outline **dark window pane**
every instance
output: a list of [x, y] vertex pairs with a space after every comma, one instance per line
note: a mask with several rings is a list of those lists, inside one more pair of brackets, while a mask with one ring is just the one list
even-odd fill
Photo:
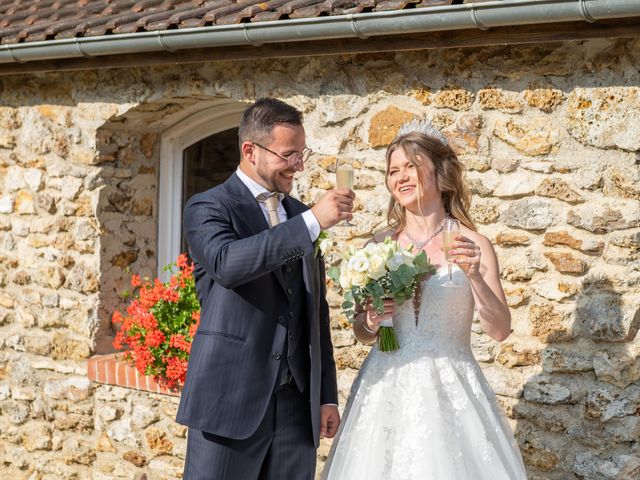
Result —
[[[212, 135], [186, 148], [183, 153], [183, 177], [182, 200], [182, 210], [189, 198], [195, 194], [206, 190], [223, 182], [234, 172], [238, 165], [240, 157], [238, 142], [238, 128], [233, 128]], [[181, 234], [181, 251], [186, 253], [187, 249], [185, 237]]]

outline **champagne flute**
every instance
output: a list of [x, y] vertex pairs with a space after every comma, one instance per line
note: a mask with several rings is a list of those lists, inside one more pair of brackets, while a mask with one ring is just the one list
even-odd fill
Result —
[[452, 280], [453, 255], [449, 253], [455, 240], [455, 237], [459, 235], [460, 231], [459, 221], [453, 218], [447, 217], [443, 227], [443, 250], [448, 267], [448, 280], [441, 286], [448, 287], [455, 287], [459, 286]]
[[[345, 188], [353, 190], [354, 182], [354, 170], [352, 164], [344, 160], [336, 159], [336, 188]], [[347, 220], [345, 220], [338, 225], [347, 226], [353, 226], [355, 225]]]

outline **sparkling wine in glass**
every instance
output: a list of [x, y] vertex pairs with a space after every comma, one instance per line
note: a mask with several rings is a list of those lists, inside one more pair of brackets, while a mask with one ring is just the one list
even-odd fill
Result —
[[448, 287], [455, 287], [459, 286], [452, 280], [452, 273], [453, 257], [449, 252], [451, 249], [456, 237], [460, 232], [460, 228], [458, 220], [451, 218], [446, 218], [443, 229], [443, 250], [448, 266], [448, 280], [441, 286]]
[[[345, 188], [353, 190], [354, 182], [354, 171], [353, 166], [345, 161], [337, 160], [336, 165], [336, 188]], [[347, 220], [345, 220], [339, 225], [346, 226], [355, 226]]]

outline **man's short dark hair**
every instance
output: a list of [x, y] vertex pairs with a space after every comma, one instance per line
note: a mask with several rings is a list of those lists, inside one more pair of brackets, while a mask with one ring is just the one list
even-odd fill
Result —
[[270, 143], [273, 128], [278, 124], [283, 124], [302, 125], [302, 113], [295, 108], [279, 100], [272, 98], [265, 97], [259, 99], [244, 112], [239, 127], [239, 143], [241, 151], [243, 142], [248, 141], [253, 141], [261, 143]]

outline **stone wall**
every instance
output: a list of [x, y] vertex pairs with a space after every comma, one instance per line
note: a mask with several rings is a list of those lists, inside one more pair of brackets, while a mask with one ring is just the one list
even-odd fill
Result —
[[[473, 349], [512, 423], [532, 479], [633, 479], [640, 474], [640, 223], [640, 40], [597, 41], [528, 46], [323, 57], [277, 61], [213, 63], [189, 66], [0, 77], [0, 473], [15, 478], [178, 478], [184, 453], [184, 429], [174, 424], [176, 398], [89, 383], [84, 361], [95, 352], [107, 352], [110, 340], [109, 314], [122, 303], [117, 294], [127, 288], [129, 271], [151, 276], [156, 272], [160, 140], [163, 130], [223, 98], [245, 103], [261, 95], [277, 96], [304, 110], [308, 144], [317, 154], [297, 183], [295, 194], [310, 204], [333, 184], [333, 164], [337, 155], [351, 160], [356, 168], [356, 228], [334, 231], [343, 240], [361, 244], [383, 224], [388, 197], [383, 185], [384, 149], [405, 119], [426, 115], [446, 133], [467, 168], [467, 180], [474, 193], [472, 212], [480, 231], [494, 241], [513, 318], [514, 334], [499, 345], [474, 326]], [[356, 344], [338, 308], [339, 296], [329, 289], [342, 404], [368, 348]], [[323, 442], [319, 458], [325, 456], [330, 442]]]

